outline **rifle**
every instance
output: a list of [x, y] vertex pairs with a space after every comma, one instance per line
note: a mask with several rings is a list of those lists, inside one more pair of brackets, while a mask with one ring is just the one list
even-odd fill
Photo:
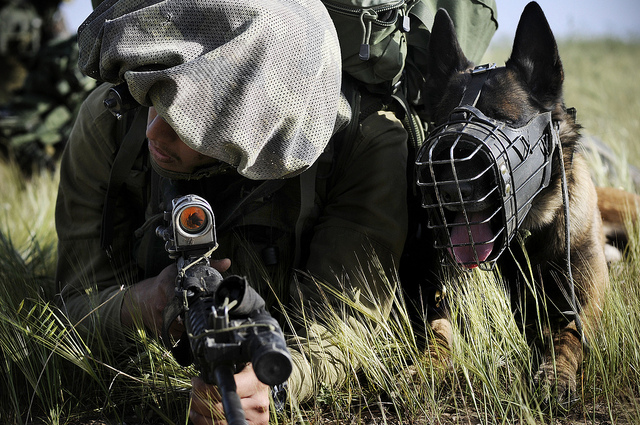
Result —
[[292, 361], [279, 324], [266, 310], [264, 300], [248, 283], [246, 278], [234, 275], [223, 278], [220, 273], [209, 265], [210, 256], [218, 246], [215, 228], [215, 218], [211, 207], [205, 199], [194, 194], [174, 198], [171, 202], [171, 210], [164, 213], [165, 225], [156, 228], [156, 234], [166, 241], [165, 248], [170, 258], [176, 260], [178, 272], [176, 280], [175, 297], [164, 311], [162, 337], [166, 345], [171, 340], [168, 330], [172, 322], [179, 316], [184, 320], [186, 338], [182, 337], [176, 345], [168, 344], [178, 363], [184, 366], [194, 364], [206, 383], [218, 385], [225, 416], [229, 425], [247, 424], [232, 375], [250, 361], [257, 377], [262, 382], [273, 387], [285, 383], [292, 370]]

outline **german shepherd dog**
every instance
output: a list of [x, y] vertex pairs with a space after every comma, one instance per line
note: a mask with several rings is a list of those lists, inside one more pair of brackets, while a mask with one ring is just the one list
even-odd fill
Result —
[[[581, 154], [579, 126], [564, 104], [562, 95], [563, 69], [554, 36], [539, 5], [533, 1], [525, 7], [518, 25], [511, 55], [504, 67], [473, 67], [460, 48], [452, 22], [446, 11], [441, 9], [436, 15], [430, 39], [428, 76], [425, 91], [430, 102], [425, 112], [433, 127], [416, 160], [416, 174], [429, 231], [439, 252], [459, 269], [498, 267], [509, 289], [514, 307], [525, 290], [519, 264], [534, 271], [536, 283], [548, 300], [549, 314], [560, 314], [564, 321], [553, 334], [553, 349], [548, 349], [533, 379], [561, 404], [568, 402], [576, 389], [576, 375], [583, 359], [583, 335], [592, 335], [599, 325], [600, 307], [609, 284], [608, 270], [604, 252], [605, 237], [595, 189], [586, 160]], [[428, 318], [436, 338], [451, 343], [451, 327], [446, 309], [436, 307], [428, 283], [420, 288], [430, 306]], [[424, 269], [425, 259], [416, 259]], [[430, 280], [442, 280], [442, 273]], [[579, 314], [567, 315], [568, 310]]]

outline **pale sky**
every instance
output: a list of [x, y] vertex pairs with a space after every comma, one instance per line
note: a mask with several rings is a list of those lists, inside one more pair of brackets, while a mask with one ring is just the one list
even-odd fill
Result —
[[[640, 1], [636, 0], [537, 0], [545, 15], [556, 38], [562, 38], [570, 36], [587, 36], [592, 37], [609, 36], [640, 39]], [[493, 39], [505, 38], [513, 39], [519, 18], [529, 0], [496, 0], [498, 8], [498, 15], [499, 29]]]
[[[545, 13], [556, 38], [561, 38], [574, 35], [583, 36], [612, 36], [622, 38], [632, 37], [640, 40], [640, 0], [537, 0]], [[521, 13], [529, 0], [497, 0], [498, 10], [499, 28], [493, 40], [498, 40], [502, 38], [512, 39]], [[68, 0], [61, 6], [70, 32], [75, 33], [78, 27], [92, 10], [91, 0]]]

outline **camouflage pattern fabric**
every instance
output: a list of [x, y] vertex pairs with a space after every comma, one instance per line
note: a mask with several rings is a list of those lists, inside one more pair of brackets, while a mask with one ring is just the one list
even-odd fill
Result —
[[241, 175], [256, 180], [283, 178], [298, 174], [312, 165], [322, 152], [334, 132], [348, 121], [349, 108], [341, 93], [341, 65], [338, 39], [330, 17], [320, 0], [285, 0], [271, 1], [235, 0], [198, 0], [187, 3], [179, 0], [110, 0], [100, 4], [78, 30], [79, 66], [88, 76], [113, 83], [127, 82], [131, 94], [141, 104], [155, 107], [158, 112], [174, 129], [185, 143], [198, 152], [235, 166]]

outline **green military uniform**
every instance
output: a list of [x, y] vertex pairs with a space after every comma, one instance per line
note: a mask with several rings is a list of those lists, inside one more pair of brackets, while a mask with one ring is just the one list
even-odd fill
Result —
[[[214, 256], [233, 260], [229, 273], [246, 275], [268, 301], [280, 300], [292, 317], [301, 301], [311, 322], [287, 330], [297, 332], [289, 341], [295, 366], [289, 382], [290, 393], [302, 401], [324, 385], [340, 383], [355, 365], [332, 341], [333, 336], [313, 307], [324, 304], [326, 294], [312, 281], [313, 277], [349, 295], [359, 309], [374, 315], [388, 314], [395, 288], [387, 282], [394, 280], [407, 231], [407, 133], [393, 112], [376, 110], [366, 95], [360, 110], [368, 111], [348, 138], [339, 133], [316, 161], [333, 128], [341, 125], [334, 89], [340, 85], [330, 70], [341, 70], [338, 41], [326, 11], [314, 0], [282, 0], [256, 3], [249, 0], [238, 0], [238, 7], [228, 11], [199, 0], [187, 8], [180, 1], [152, 2], [132, 14], [135, 2], [126, 1], [102, 3], [79, 30], [80, 66], [87, 75], [113, 83], [126, 82], [139, 104], [153, 105], [187, 145], [203, 154], [225, 161], [204, 171], [207, 177], [179, 181], [183, 191], [204, 194], [212, 204], [218, 222], [220, 247]], [[113, 214], [112, 243], [108, 252], [101, 249], [103, 206], [110, 173], [122, 134], [119, 123], [101, 104], [109, 87], [105, 84], [94, 92], [83, 105], [63, 156], [56, 219], [59, 241], [58, 281], [62, 302], [72, 321], [88, 336], [101, 337], [114, 349], [127, 343], [119, 318], [126, 287], [158, 272], [169, 262], [160, 240], [153, 234], [160, 212], [159, 199], [168, 175], [155, 172], [145, 146], [141, 149], [119, 193]], [[217, 22], [194, 35], [189, 23], [204, 21]], [[280, 182], [258, 196], [252, 196], [269, 184], [259, 179]], [[228, 32], [225, 22], [247, 22]], [[353, 315], [345, 319], [359, 327]], [[254, 44], [256, 33], [265, 38]], [[301, 16], [306, 21], [292, 25]], [[476, 3], [464, 2], [470, 9]]]
[[[62, 300], [72, 322], [80, 322], [87, 335], [101, 335], [112, 345], [126, 343], [120, 323], [120, 310], [126, 287], [147, 275], [154, 275], [168, 260], [160, 239], [150, 235], [158, 222], [153, 220], [159, 207], [151, 204], [153, 172], [145, 145], [129, 174], [115, 210], [111, 258], [100, 247], [102, 209], [111, 167], [118, 147], [118, 122], [102, 103], [109, 85], [102, 85], [83, 104], [63, 157], [56, 220], [59, 242], [59, 260], [57, 274]], [[338, 139], [330, 145], [330, 153], [320, 159], [313, 204], [301, 243], [301, 268], [322, 281], [338, 286], [338, 281], [348, 280], [357, 291], [352, 291], [364, 310], [388, 311], [391, 303], [390, 289], [379, 273], [368, 271], [367, 264], [374, 253], [389, 271], [398, 263], [407, 230], [406, 191], [406, 132], [391, 112], [377, 112], [363, 120], [354, 139]], [[221, 166], [214, 169], [210, 177], [183, 183], [194, 191], [209, 187], [209, 198], [219, 223], [226, 222], [219, 234], [220, 247], [215, 256], [232, 258], [231, 274], [249, 274], [252, 286], [260, 288], [268, 300], [267, 280], [254, 272], [257, 267], [269, 271], [272, 286], [280, 289], [279, 298], [289, 291], [295, 254], [295, 228], [300, 208], [301, 187], [306, 172], [299, 177], [282, 180], [282, 186], [277, 191], [250, 202], [231, 217], [223, 217], [225, 206], [234, 203], [261, 183], [239, 176], [231, 167]], [[295, 366], [290, 383], [291, 393], [302, 399], [311, 395], [320, 383], [331, 385], [342, 380], [351, 367], [343, 352], [332, 346], [331, 336], [321, 324], [312, 325], [313, 338], [303, 329], [298, 329], [300, 339], [291, 341]], [[321, 299], [317, 286], [306, 279], [300, 285], [306, 303]], [[261, 256], [264, 248], [278, 247], [279, 258], [276, 265], [265, 264]], [[145, 240], [145, 233], [148, 240], [155, 240], [157, 256], [149, 255], [153, 250]], [[295, 285], [289, 298], [293, 303], [298, 297]], [[375, 300], [368, 299], [369, 285], [376, 296]]]

